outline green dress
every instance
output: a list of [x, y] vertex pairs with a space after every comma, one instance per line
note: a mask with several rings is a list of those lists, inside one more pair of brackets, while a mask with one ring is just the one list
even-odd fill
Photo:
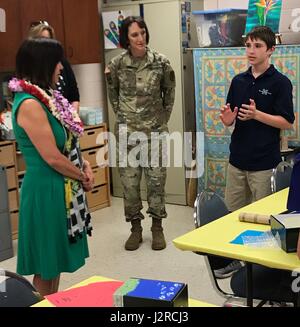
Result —
[[64, 147], [66, 136], [64, 127], [60, 123], [38, 99], [26, 93], [16, 93], [13, 106], [13, 127], [17, 143], [24, 157], [26, 165], [26, 173], [21, 187], [19, 213], [19, 232], [18, 245], [17, 272], [22, 275], [40, 274], [42, 279], [48, 280], [56, 277], [62, 272], [73, 272], [85, 264], [85, 259], [89, 256], [86, 233], [82, 238], [77, 239], [77, 242], [71, 243], [68, 238], [64, 183], [64, 176], [57, 172], [44, 161], [24, 130], [18, 124], [16, 119], [18, 109], [24, 100], [32, 98], [39, 102], [47, 113], [48, 120], [52, 129], [58, 149], [62, 152]]

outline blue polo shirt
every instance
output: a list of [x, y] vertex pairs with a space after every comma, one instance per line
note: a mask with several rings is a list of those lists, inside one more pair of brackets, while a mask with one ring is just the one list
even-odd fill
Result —
[[[250, 98], [255, 100], [256, 108], [261, 111], [273, 115], [279, 115], [285, 118], [288, 122], [293, 123], [295, 118], [293, 110], [292, 85], [289, 79], [279, 72], [272, 64], [265, 72], [256, 78], [252, 74], [251, 67], [245, 72], [238, 75], [233, 78], [227, 97], [227, 101], [230, 105], [232, 110], [236, 107], [241, 108], [242, 104], [250, 104]], [[229, 162], [234, 166], [242, 170], [255, 171], [265, 170], [274, 168], [281, 160], [280, 151], [280, 129], [272, 127], [253, 119], [247, 121], [243, 121], [236, 119], [235, 127], [231, 137], [230, 152]]]

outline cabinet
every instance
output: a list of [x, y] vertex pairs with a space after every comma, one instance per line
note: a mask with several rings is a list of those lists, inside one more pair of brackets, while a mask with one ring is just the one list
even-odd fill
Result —
[[[175, 72], [176, 80], [175, 101], [169, 124], [169, 128], [170, 134], [174, 132], [181, 135], [181, 140], [184, 140], [184, 132], [195, 132], [193, 81], [192, 53], [183, 51], [182, 44], [184, 37], [183, 29], [184, 25], [183, 6], [184, 2], [190, 5], [192, 10], [200, 9], [203, 4], [200, 0], [187, 1], [175, 0], [158, 0], [124, 1], [124, 3], [120, 1], [106, 0], [107, 4], [102, 6], [102, 12], [123, 10], [125, 12], [130, 12], [134, 15], [143, 15], [150, 33], [150, 41], [149, 46], [159, 52], [163, 53], [170, 61]], [[174, 158], [180, 153], [185, 154], [190, 153], [191, 149], [185, 141], [180, 148], [180, 142], [176, 142], [176, 147], [170, 144], [170, 161], [171, 165], [167, 168], [166, 195], [166, 202], [171, 203], [184, 205], [188, 202], [186, 198], [187, 192], [187, 177], [191, 173], [185, 169], [190, 167], [191, 162], [183, 162], [179, 165], [175, 165]], [[117, 168], [112, 168], [112, 175], [113, 195], [123, 197], [123, 189], [120, 180]], [[109, 130], [113, 132], [115, 124], [115, 114], [108, 99]], [[122, 49], [112, 49], [104, 51], [106, 64], [115, 56], [122, 52]], [[146, 186], [142, 180], [141, 187], [142, 198], [146, 200]]]
[[[86, 126], [84, 133], [80, 140], [80, 144], [83, 157], [90, 162], [95, 178], [94, 188], [89, 192], [87, 192], [87, 198], [89, 207], [91, 212], [105, 207], [110, 206], [110, 195], [109, 168], [107, 163], [108, 155], [108, 145], [103, 134], [107, 131], [107, 127], [105, 123], [93, 126]], [[0, 141], [0, 166], [4, 166], [6, 168], [8, 197], [10, 217], [11, 222], [12, 238], [15, 239], [18, 237], [18, 223], [19, 201], [19, 185], [21, 185], [25, 172], [26, 167], [21, 152], [16, 152], [16, 144], [12, 141]], [[0, 198], [3, 196], [0, 193]]]
[[110, 195], [109, 172], [109, 168], [107, 163], [108, 157], [108, 145], [103, 133], [107, 132], [107, 128], [106, 124], [100, 124], [93, 126], [86, 126], [85, 128], [84, 135], [80, 139], [80, 145], [83, 158], [89, 161], [93, 171], [95, 177], [95, 181], [93, 190], [87, 193], [87, 198], [89, 207], [91, 212], [99, 209], [105, 207], [110, 206]]
[[99, 35], [100, 31], [100, 26], [97, 0], [63, 0], [64, 25], [65, 39], [65, 48], [66, 56], [71, 64], [81, 64], [96, 63], [100, 62], [100, 39]]
[[9, 208], [7, 192], [7, 187], [8, 189], [7, 183], [6, 168], [1, 166], [0, 167], [0, 195], [1, 193], [0, 200], [0, 261], [5, 260], [13, 256], [13, 248], [12, 243], [11, 226]]
[[56, 38], [64, 45], [66, 58], [73, 64], [81, 64], [96, 63], [100, 62], [100, 27], [97, 0], [0, 0], [0, 7], [5, 11], [6, 29], [6, 33], [0, 32], [0, 71], [13, 71], [15, 68], [15, 59], [17, 51], [22, 41], [26, 37], [31, 23], [36, 21], [45, 20], [54, 27]]
[[[18, 235], [18, 219], [19, 197], [18, 187], [17, 172], [17, 164], [15, 146], [15, 142], [7, 141], [0, 141], [0, 165], [5, 167], [6, 169], [7, 184], [8, 196], [9, 209], [11, 222], [12, 238], [16, 239]], [[0, 197], [5, 196], [1, 194]]]
[[5, 16], [5, 32], [0, 32], [0, 71], [9, 71], [14, 70], [15, 64], [15, 59], [18, 48], [20, 44], [21, 36], [21, 28], [18, 22], [20, 21], [19, 8], [19, 0], [0, 0], [0, 8], [4, 10]]
[[33, 22], [46, 21], [54, 28], [56, 37], [63, 45], [65, 40], [64, 33], [62, 4], [62, 0], [52, 0], [48, 1], [36, 0], [19, 0], [20, 12], [20, 24], [22, 40], [27, 38], [29, 27]]

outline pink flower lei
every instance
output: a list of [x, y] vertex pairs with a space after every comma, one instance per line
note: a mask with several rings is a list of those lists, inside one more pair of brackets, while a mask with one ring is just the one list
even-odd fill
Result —
[[79, 116], [77, 112], [74, 108], [68, 101], [66, 98], [64, 98], [60, 92], [56, 90], [53, 91], [52, 96], [50, 96], [42, 89], [38, 86], [27, 81], [14, 78], [10, 80], [8, 85], [10, 90], [13, 92], [23, 92], [28, 93], [39, 99], [61, 123], [64, 126], [75, 136], [81, 136], [84, 130], [83, 125]]

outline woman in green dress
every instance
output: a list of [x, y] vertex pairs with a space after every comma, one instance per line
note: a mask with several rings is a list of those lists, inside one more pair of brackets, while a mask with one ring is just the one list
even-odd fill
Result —
[[93, 181], [92, 171], [88, 163], [83, 160], [80, 153], [78, 142], [78, 138], [83, 132], [82, 124], [76, 111], [62, 95], [54, 89], [62, 67], [63, 50], [59, 42], [52, 39], [42, 38], [25, 40], [17, 53], [16, 64], [17, 78], [12, 79], [9, 84], [10, 89], [14, 92], [13, 117], [13, 127], [18, 145], [24, 157], [26, 165], [26, 172], [22, 185], [20, 197], [18, 251], [17, 266], [17, 273], [24, 275], [34, 274], [33, 283], [42, 296], [58, 291], [60, 272], [72, 272], [84, 265], [86, 259], [89, 255], [86, 234], [91, 234], [90, 216], [86, 203], [85, 191], [91, 190]]

